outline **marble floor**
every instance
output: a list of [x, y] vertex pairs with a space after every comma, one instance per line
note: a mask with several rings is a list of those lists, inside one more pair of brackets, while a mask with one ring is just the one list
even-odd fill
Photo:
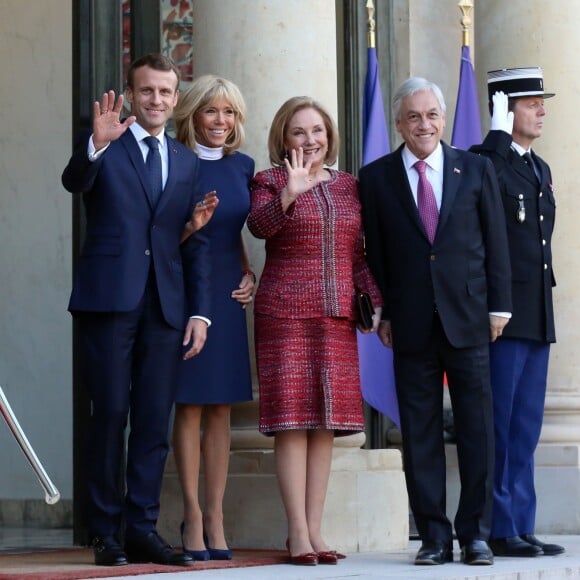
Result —
[[[511, 558], [497, 558], [494, 567], [471, 567], [460, 564], [456, 553], [455, 564], [433, 567], [418, 567], [412, 565], [414, 555], [419, 545], [418, 540], [412, 540], [406, 550], [388, 553], [351, 554], [336, 567], [320, 566], [310, 568], [290, 566], [286, 564], [253, 568], [242, 568], [222, 570], [201, 570], [163, 574], [163, 578], [179, 580], [223, 579], [228, 580], [298, 580], [348, 580], [484, 580], [541, 580], [580, 579], [580, 536], [543, 536], [542, 539], [563, 544], [568, 550], [563, 556], [515, 559]], [[15, 554], [73, 548], [73, 533], [70, 529], [12, 528], [0, 528], [0, 554]], [[139, 579], [148, 580], [160, 576], [145, 574]], [[119, 568], [117, 579], [128, 579]]]
[[[413, 559], [420, 542], [412, 540], [406, 550], [386, 553], [380, 552], [349, 554], [346, 560], [340, 560], [337, 566], [293, 566], [285, 564], [258, 567], [215, 570], [202, 570], [163, 574], [163, 580], [355, 580], [580, 580], [580, 536], [542, 536], [542, 540], [560, 543], [567, 547], [567, 552], [561, 556], [529, 558], [496, 558], [494, 566], [469, 566], [459, 563], [456, 545], [455, 562], [439, 566], [413, 566]], [[157, 580], [159, 575], [140, 575], [138, 580]], [[134, 577], [123, 576], [120, 568], [119, 575], [108, 580], [130, 580]]]

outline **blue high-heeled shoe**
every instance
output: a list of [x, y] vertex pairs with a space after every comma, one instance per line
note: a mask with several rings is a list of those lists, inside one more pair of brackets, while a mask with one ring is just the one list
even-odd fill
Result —
[[184, 531], [184, 522], [182, 522], [180, 526], [181, 539], [183, 552], [188, 555], [195, 560], [200, 561], [208, 561], [210, 558], [210, 554], [207, 549], [203, 550], [190, 550], [185, 547], [184, 538], [183, 539]]
[[209, 547], [207, 535], [204, 530], [203, 535], [204, 543], [205, 543], [210, 560], [231, 560], [233, 557], [233, 553], [231, 549], [216, 549]]

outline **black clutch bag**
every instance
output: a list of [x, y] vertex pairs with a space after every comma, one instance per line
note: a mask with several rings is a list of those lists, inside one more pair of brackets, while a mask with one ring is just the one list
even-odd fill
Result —
[[356, 301], [358, 317], [358, 323], [360, 327], [366, 330], [370, 330], [373, 326], [373, 321], [374, 309], [369, 294], [365, 292], [357, 291], [356, 296]]

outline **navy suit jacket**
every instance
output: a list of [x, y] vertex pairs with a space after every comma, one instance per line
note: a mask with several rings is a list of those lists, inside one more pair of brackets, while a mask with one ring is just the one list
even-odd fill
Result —
[[209, 241], [201, 231], [180, 246], [180, 238], [184, 225], [190, 218], [194, 205], [201, 195], [198, 177], [198, 157], [181, 144], [167, 136], [169, 162], [167, 183], [156, 208], [152, 205], [147, 172], [140, 148], [131, 130], [127, 130], [118, 140], [111, 142], [107, 150], [94, 162], [89, 161], [87, 152], [89, 132], [81, 138], [62, 176], [63, 185], [70, 192], [84, 194], [87, 222], [86, 237], [76, 272], [69, 307], [69, 311], [102, 312], [134, 311], [143, 296], [150, 270], [153, 265], [163, 314], [167, 323], [177, 329], [183, 329], [190, 315], [210, 316], [210, 281]]
[[504, 215], [496, 177], [491, 162], [486, 158], [451, 148], [442, 142], [444, 157], [443, 195], [438, 226], [433, 245], [429, 244], [407, 177], [402, 158], [402, 146], [396, 151], [377, 160], [361, 169], [359, 175], [368, 262], [382, 291], [384, 304], [382, 318], [391, 322], [394, 351], [418, 352], [426, 347], [430, 338], [436, 308], [448, 340], [455, 348], [465, 348], [485, 344], [490, 338], [489, 311], [511, 311], [510, 266]]

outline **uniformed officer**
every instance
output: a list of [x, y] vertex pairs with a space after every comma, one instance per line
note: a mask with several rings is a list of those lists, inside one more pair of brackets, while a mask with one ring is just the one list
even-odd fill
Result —
[[493, 394], [495, 435], [495, 468], [493, 513], [490, 545], [495, 555], [515, 557], [558, 554], [564, 552], [564, 547], [542, 542], [534, 535], [535, 527], [536, 498], [534, 484], [534, 453], [539, 439], [543, 418], [550, 344], [555, 342], [552, 290], [555, 282], [552, 265], [551, 241], [556, 208], [553, 183], [549, 166], [531, 148], [533, 141], [541, 136], [545, 114], [544, 99], [555, 95], [544, 91], [542, 69], [533, 67], [496, 70], [488, 73], [488, 91], [492, 116], [491, 128], [482, 145], [473, 147], [473, 151], [489, 157], [494, 164], [501, 190], [507, 226], [512, 272], [513, 314], [500, 339], [490, 344], [491, 381]]

